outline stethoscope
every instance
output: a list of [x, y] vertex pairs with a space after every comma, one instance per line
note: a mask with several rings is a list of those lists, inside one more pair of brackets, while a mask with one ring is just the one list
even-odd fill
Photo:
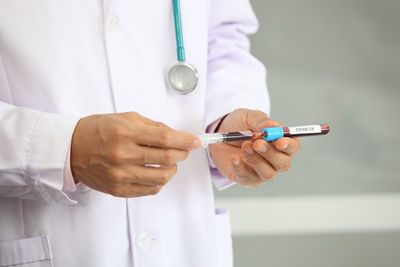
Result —
[[195, 67], [185, 61], [185, 50], [184, 46], [182, 28], [181, 13], [180, 4], [180, 0], [173, 0], [173, 8], [175, 28], [176, 38], [177, 52], [177, 56], [178, 62], [171, 66], [168, 71], [167, 80], [169, 87], [181, 94], [188, 94], [196, 88], [198, 81], [198, 72]]

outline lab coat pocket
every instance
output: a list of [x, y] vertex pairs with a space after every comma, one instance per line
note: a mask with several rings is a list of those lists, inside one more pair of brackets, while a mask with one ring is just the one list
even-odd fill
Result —
[[51, 255], [49, 243], [47, 236], [38, 236], [38, 237], [2, 242], [0, 240], [0, 267], [8, 266], [29, 267], [51, 267], [52, 265]]
[[217, 258], [217, 267], [233, 267], [232, 241], [230, 223], [230, 219], [229, 212], [225, 209], [216, 208], [215, 213], [216, 236]]

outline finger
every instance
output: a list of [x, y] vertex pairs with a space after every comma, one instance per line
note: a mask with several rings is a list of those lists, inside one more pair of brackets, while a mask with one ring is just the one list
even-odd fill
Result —
[[183, 131], [179, 131], [166, 127], [151, 126], [147, 125], [143, 125], [140, 130], [136, 130], [135, 140], [138, 144], [151, 146], [165, 148], [170, 148], [186, 150], [193, 150], [199, 148], [201, 143], [198, 137], [189, 133]]
[[168, 167], [139, 166], [134, 166], [128, 165], [123, 167], [117, 168], [113, 168], [108, 170], [108, 177], [111, 181], [111, 184], [117, 184], [115, 185], [124, 184], [133, 184], [131, 183], [146, 185], [164, 185], [168, 183], [177, 172], [177, 166], [173, 165]]
[[186, 159], [190, 151], [185, 150], [181, 150], [169, 148], [161, 148], [139, 145], [132, 143], [125, 143], [125, 144], [112, 147], [103, 150], [102, 152], [105, 156], [105, 157], [112, 166], [118, 166], [126, 164], [142, 165], [151, 164], [167, 166], [173, 165], [177, 163]]
[[115, 186], [110, 188], [108, 193], [114, 196], [119, 197], [127, 198], [145, 196], [158, 194], [161, 190], [163, 186], [156, 186], [137, 184], [126, 184], [128, 185], [120, 186]]
[[210, 152], [210, 156], [215, 164], [223, 175], [226, 177], [231, 177], [232, 173], [232, 169], [231, 164], [229, 157], [234, 154], [241, 154], [241, 152], [240, 148], [232, 146], [225, 144], [214, 144], [209, 147]]
[[245, 186], [252, 187], [259, 185], [262, 181], [251, 167], [244, 163], [240, 156], [237, 154], [233, 154], [231, 158], [231, 165], [233, 172], [231, 176], [231, 180], [239, 183]]
[[276, 149], [285, 153], [288, 155], [293, 155], [299, 152], [300, 148], [300, 142], [299, 138], [295, 138], [283, 137], [273, 142], [272, 143]]
[[257, 132], [261, 132], [264, 128], [268, 127], [272, 127], [281, 126], [281, 124], [269, 118], [267, 114], [261, 111], [257, 110], [249, 110], [247, 114], [247, 123], [249, 128], [253, 131]]
[[135, 163], [142, 165], [149, 164], [155, 164], [164, 166], [168, 166], [173, 165], [186, 159], [189, 154], [188, 150], [182, 150], [167, 148], [160, 148], [145, 146], [138, 146], [137, 151], [141, 156]]
[[270, 164], [274, 167], [275, 170], [280, 172], [289, 170], [291, 166], [291, 163], [292, 157], [278, 150], [271, 144], [262, 140], [258, 140], [252, 144], [252, 147], [257, 153], [259, 155]]
[[145, 117], [136, 112], [124, 112], [126, 113], [121, 113], [121, 116], [126, 119], [132, 122], [136, 123], [141, 122], [141, 123], [153, 126], [162, 127], [169, 127], [164, 124], [160, 122], [151, 120], [151, 119]]
[[246, 164], [247, 164], [252, 167], [257, 174], [261, 179], [265, 181], [274, 179], [276, 175], [277, 172], [275, 168], [267, 161], [260, 155], [253, 150], [251, 142], [245, 142], [242, 147], [242, 151], [246, 154], [243, 158]]

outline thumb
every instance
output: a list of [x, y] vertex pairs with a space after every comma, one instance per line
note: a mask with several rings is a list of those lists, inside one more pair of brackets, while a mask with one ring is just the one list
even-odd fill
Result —
[[247, 116], [247, 120], [248, 126], [252, 131], [257, 132], [261, 132], [264, 128], [269, 127], [273, 127], [282, 126], [281, 124], [269, 118], [267, 114], [261, 111], [257, 110], [249, 110]]

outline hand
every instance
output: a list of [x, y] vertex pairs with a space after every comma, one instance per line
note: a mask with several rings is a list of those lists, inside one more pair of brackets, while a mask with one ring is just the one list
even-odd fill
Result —
[[[176, 163], [186, 159], [190, 150], [200, 147], [200, 140], [195, 136], [188, 133], [172, 129], [159, 122], [152, 121], [134, 112], [115, 114], [95, 115], [82, 118], [78, 123], [74, 131], [71, 146], [71, 168], [74, 179], [96, 190], [119, 197], [134, 197], [157, 194], [162, 188], [178, 172]], [[151, 165], [159, 165], [161, 167], [147, 166]]]
[[[267, 142], [261, 139], [254, 142], [248, 141], [241, 143], [228, 143], [214, 144], [210, 145], [210, 154], [214, 162], [221, 173], [233, 181], [249, 187], [254, 187], [265, 181], [273, 179], [278, 172], [289, 170], [293, 156], [300, 150], [300, 142], [298, 138], [290, 138], [284, 137], [272, 142]], [[238, 109], [229, 114], [223, 121], [218, 132], [222, 132], [248, 130], [255, 132], [261, 132], [263, 128], [268, 127], [282, 126], [282, 125], [270, 119], [265, 113], [256, 110]]]

